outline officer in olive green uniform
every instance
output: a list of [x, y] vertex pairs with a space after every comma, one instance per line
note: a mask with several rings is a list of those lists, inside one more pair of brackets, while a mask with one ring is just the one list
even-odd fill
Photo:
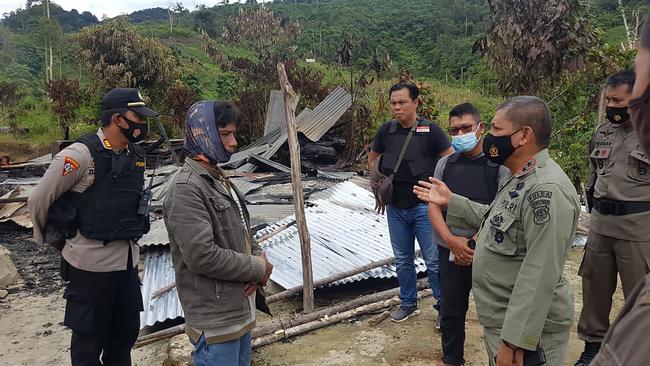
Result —
[[436, 180], [415, 189], [421, 199], [442, 206], [448, 205], [447, 224], [456, 227], [479, 228], [472, 276], [474, 296], [480, 323], [484, 326], [486, 346], [491, 365], [497, 360], [498, 365], [523, 364], [523, 352], [544, 349], [548, 366], [563, 365], [573, 318], [573, 290], [563, 274], [563, 267], [572, 242], [580, 211], [577, 192], [564, 172], [549, 156], [547, 148], [550, 137], [552, 122], [546, 103], [539, 98], [525, 96], [510, 99], [500, 106], [495, 115], [490, 133], [485, 138], [483, 146], [486, 156], [496, 163], [503, 164], [511, 170], [513, 177], [501, 186], [493, 203], [489, 206], [476, 203], [457, 195], [451, 195], [444, 183]]
[[650, 264], [650, 160], [640, 146], [638, 138], [632, 127], [627, 110], [636, 76], [632, 71], [623, 71], [609, 77], [606, 93], [608, 103], [607, 112], [608, 121], [598, 126], [590, 145], [590, 158], [592, 169], [591, 209], [590, 231], [579, 273], [582, 277], [583, 291], [583, 307], [578, 325], [578, 335], [585, 343], [585, 350], [575, 366], [587, 366], [598, 351], [610, 324], [609, 319], [612, 303], [612, 296], [617, 286], [617, 274], [621, 279], [623, 291], [626, 299], [639, 281], [648, 273]]

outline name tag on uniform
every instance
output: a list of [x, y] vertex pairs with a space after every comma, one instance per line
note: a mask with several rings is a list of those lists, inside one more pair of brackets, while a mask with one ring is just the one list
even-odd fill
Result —
[[416, 128], [416, 132], [419, 133], [429, 133], [430, 131], [430, 126], [426, 125], [424, 126], [417, 126]]
[[596, 159], [605, 159], [609, 158], [611, 150], [611, 147], [601, 147], [594, 149], [590, 157]]
[[648, 159], [648, 157], [643, 151], [639, 150], [633, 150], [630, 154], [630, 156], [638, 160], [645, 162], [646, 164], [650, 164], [650, 159]]

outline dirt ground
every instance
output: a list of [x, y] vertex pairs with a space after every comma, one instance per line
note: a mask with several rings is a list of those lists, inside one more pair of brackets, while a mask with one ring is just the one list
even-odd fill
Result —
[[[13, 287], [8, 297], [0, 301], [0, 365], [69, 365], [69, 348], [70, 332], [62, 326], [64, 305], [62, 285], [58, 275], [58, 254], [48, 249], [37, 248], [35, 243], [29, 241], [30, 232], [3, 225], [0, 229], [0, 243], [9, 249], [22, 277], [20, 283]], [[440, 334], [434, 328], [436, 314], [432, 308], [432, 298], [427, 298], [420, 303], [421, 314], [403, 323], [397, 324], [387, 320], [374, 327], [368, 324], [368, 317], [357, 319], [326, 328], [282, 343], [277, 343], [254, 351], [254, 365], [317, 365], [321, 366], [338, 365], [433, 365], [441, 358]], [[486, 365], [487, 361], [480, 327], [472, 299], [467, 322], [466, 357], [468, 365]], [[324, 290], [317, 292], [318, 305], [344, 300], [369, 292], [374, 288], [381, 290], [395, 286], [392, 281], [382, 281]], [[133, 351], [133, 363], [138, 366], [161, 365], [164, 358], [167, 341], [161, 341]], [[581, 247], [572, 250], [564, 271], [574, 287], [576, 295], [576, 320], [582, 305], [581, 300], [580, 282], [577, 272], [582, 253]], [[583, 345], [578, 341], [574, 326], [567, 359], [567, 366], [578, 357]], [[299, 300], [289, 302], [273, 304], [272, 311], [281, 314], [299, 308]], [[615, 294], [613, 316], [619, 311], [624, 302], [620, 288]]]

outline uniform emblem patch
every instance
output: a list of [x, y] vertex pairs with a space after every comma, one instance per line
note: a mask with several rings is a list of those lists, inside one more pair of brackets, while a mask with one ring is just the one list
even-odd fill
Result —
[[551, 202], [552, 192], [546, 191], [537, 191], [530, 195], [527, 199], [530, 205], [533, 210], [533, 220], [535, 224], [539, 225], [544, 224], [550, 221], [550, 209], [549, 207]]
[[416, 132], [419, 133], [429, 133], [430, 131], [430, 126], [419, 126], [417, 127], [416, 128]]
[[492, 226], [496, 227], [500, 227], [503, 223], [504, 219], [501, 213], [499, 213], [497, 214], [491, 218], [490, 223]]
[[499, 231], [497, 231], [494, 238], [496, 243], [499, 244], [503, 243], [504, 239], [504, 237], [503, 232]]
[[519, 182], [516, 186], [516, 190], [518, 190], [518, 191], [523, 189], [525, 185], [525, 181], [523, 181]]
[[75, 160], [69, 156], [65, 156], [64, 161], [62, 176], [66, 176], [75, 170], [79, 169], [79, 163]]

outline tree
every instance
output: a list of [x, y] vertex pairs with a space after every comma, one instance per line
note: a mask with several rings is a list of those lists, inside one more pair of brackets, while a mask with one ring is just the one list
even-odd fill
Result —
[[300, 33], [300, 25], [296, 22], [287, 21], [275, 15], [266, 4], [261, 4], [259, 7], [251, 9], [241, 8], [238, 15], [231, 17], [224, 29], [222, 37], [225, 41], [231, 44], [237, 44], [249, 48], [262, 62], [267, 58], [272, 58], [273, 67], [275, 68], [277, 61], [286, 61], [293, 57], [296, 50], [295, 39]]
[[46, 89], [47, 94], [51, 102], [51, 106], [53, 110], [59, 117], [59, 124], [63, 131], [64, 139], [69, 140], [69, 123], [75, 118], [76, 110], [81, 104], [81, 96], [80, 87], [78, 81], [60, 77], [62, 78], [52, 80], [47, 84]]
[[14, 82], [6, 81], [0, 81], [0, 112], [4, 112], [8, 108], [12, 107], [14, 105], [19, 101], [20, 97], [18, 90], [18, 84]]
[[89, 71], [94, 81], [93, 86], [98, 90], [103, 92], [115, 87], [132, 87], [141, 88], [145, 94], [152, 96], [156, 100], [161, 99], [167, 87], [176, 79], [175, 62], [171, 50], [156, 39], [145, 37], [138, 34], [133, 27], [124, 17], [109, 20], [99, 25], [85, 28], [74, 37], [79, 46], [79, 58], [82, 63]]
[[187, 11], [181, 2], [176, 2], [175, 4], [170, 1], [169, 4], [168, 9], [168, 13], [170, 25], [170, 39], [173, 34], [173, 27], [176, 17], [181, 14]]
[[163, 99], [162, 110], [169, 118], [172, 126], [181, 130], [182, 130], [185, 122], [185, 116], [190, 106], [198, 100], [198, 95], [190, 88], [178, 80], [168, 88]]
[[492, 15], [492, 24], [487, 33], [476, 42], [475, 49], [487, 57], [492, 69], [498, 76], [503, 95], [524, 93], [533, 94], [540, 90], [551, 86], [565, 73], [581, 69], [584, 65], [584, 56], [596, 38], [586, 19], [582, 14], [578, 0], [488, 0]]

